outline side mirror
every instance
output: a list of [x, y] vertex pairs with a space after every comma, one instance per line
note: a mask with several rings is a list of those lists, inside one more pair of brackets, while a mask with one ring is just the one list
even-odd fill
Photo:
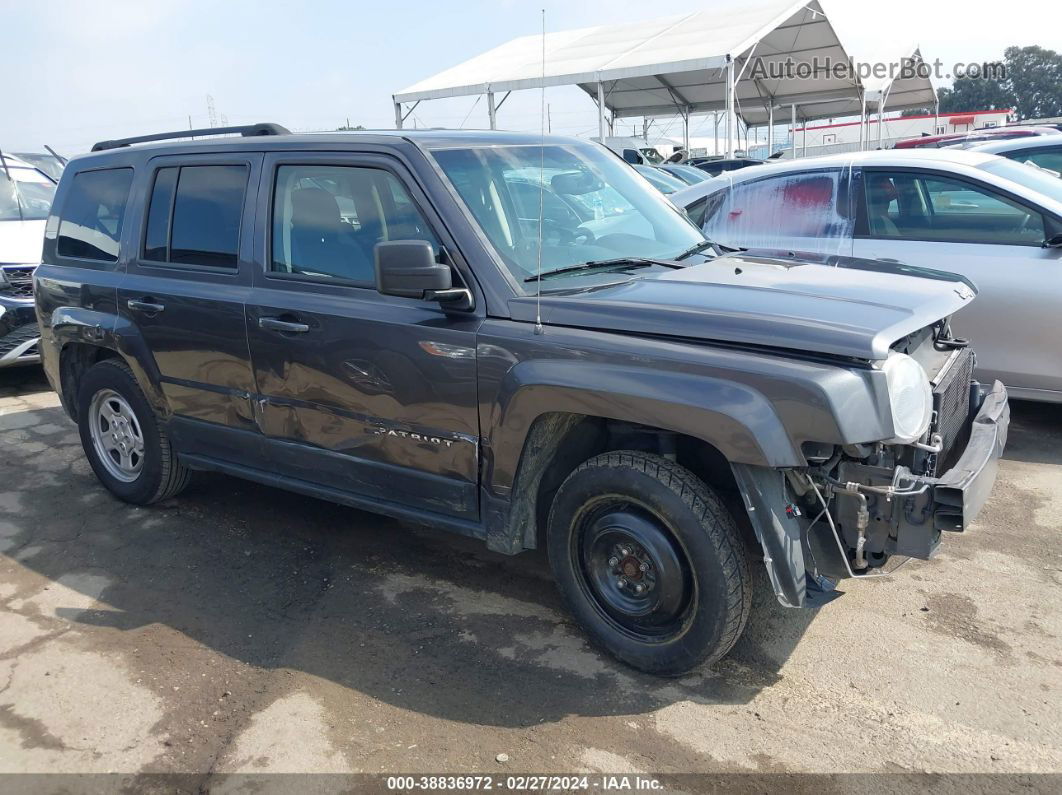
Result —
[[448, 290], [453, 286], [450, 266], [436, 262], [432, 245], [424, 240], [399, 240], [377, 243], [374, 249], [376, 288], [382, 294], [414, 298], [425, 298], [427, 293], [442, 290]]
[[1052, 216], [1045, 215], [1043, 218], [1045, 230], [1045, 239], [1041, 246], [1044, 248], [1062, 248], [1062, 222]]
[[449, 265], [437, 263], [431, 243], [421, 240], [399, 240], [377, 243], [374, 249], [376, 288], [381, 294], [440, 301], [456, 309], [467, 310], [473, 307], [472, 291], [462, 287], [454, 288], [452, 284], [452, 272]]

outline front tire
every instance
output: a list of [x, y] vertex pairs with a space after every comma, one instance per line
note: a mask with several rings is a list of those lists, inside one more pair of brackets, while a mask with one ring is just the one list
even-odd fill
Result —
[[660, 675], [682, 675], [698, 665], [715, 663], [731, 649], [744, 628], [751, 606], [751, 583], [746, 551], [731, 514], [710, 488], [689, 470], [658, 455], [636, 452], [610, 452], [588, 460], [570, 474], [558, 491], [550, 511], [547, 538], [550, 566], [571, 612], [595, 642], [612, 655], [642, 671]]
[[170, 445], [169, 439], [127, 365], [118, 359], [107, 359], [93, 366], [82, 378], [78, 398], [78, 426], [83, 449], [96, 476], [110, 492], [126, 502], [147, 505], [176, 495], [188, 485], [190, 473], [180, 462]]

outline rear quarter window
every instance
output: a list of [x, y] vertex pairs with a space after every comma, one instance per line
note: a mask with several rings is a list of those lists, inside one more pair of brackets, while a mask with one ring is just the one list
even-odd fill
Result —
[[119, 259], [121, 235], [133, 173], [132, 168], [115, 168], [80, 172], [75, 175], [60, 212], [57, 246], [57, 253], [61, 257], [116, 263]]

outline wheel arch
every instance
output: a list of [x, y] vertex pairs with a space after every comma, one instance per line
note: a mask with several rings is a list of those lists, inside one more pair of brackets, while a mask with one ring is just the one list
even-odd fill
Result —
[[513, 487], [522, 460], [527, 453], [530, 430], [539, 418], [548, 414], [575, 414], [657, 428], [704, 441], [732, 462], [771, 467], [803, 465], [803, 456], [794, 444], [770, 400], [755, 388], [734, 380], [674, 371], [565, 360], [561, 361], [525, 361], [510, 369], [500, 387], [489, 418], [487, 433], [492, 453], [488, 466], [487, 485], [494, 493], [504, 493]]
[[58, 391], [64, 409], [73, 420], [77, 421], [77, 396], [83, 374], [98, 362], [110, 358], [118, 358], [128, 365], [145, 396], [154, 409], [164, 416], [168, 414], [168, 406], [162, 391], [157, 367], [146, 342], [134, 324], [117, 315], [72, 307], [63, 307], [52, 311], [48, 332], [54, 347], [58, 352]]
[[746, 543], [757, 546], [756, 537], [747, 519], [733, 471], [725, 455], [713, 444], [701, 438], [662, 427], [575, 412], [544, 412], [536, 417], [527, 434], [508, 502], [500, 521], [492, 521], [488, 513], [488, 545], [497, 551], [513, 554], [521, 550], [540, 547], [553, 497], [566, 478], [585, 461], [599, 454], [621, 450], [631, 450], [662, 455], [685, 467], [714, 489], [732, 511]]

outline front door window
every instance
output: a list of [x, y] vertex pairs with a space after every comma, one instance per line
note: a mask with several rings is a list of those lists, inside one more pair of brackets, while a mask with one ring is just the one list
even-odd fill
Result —
[[943, 176], [918, 174], [907, 172], [880, 172], [870, 171], [865, 178], [867, 228], [870, 237], [886, 239], [902, 239], [962, 243], [981, 243], [1003, 245], [1040, 245], [1044, 239], [1044, 220], [1042, 215], [974, 183]]
[[426, 240], [439, 250], [437, 240], [401, 182], [391, 172], [378, 168], [328, 165], [283, 165], [278, 168], [273, 206], [272, 253], [270, 268], [271, 272], [328, 278], [368, 287], [374, 285], [374, 246], [380, 242], [398, 240]]

